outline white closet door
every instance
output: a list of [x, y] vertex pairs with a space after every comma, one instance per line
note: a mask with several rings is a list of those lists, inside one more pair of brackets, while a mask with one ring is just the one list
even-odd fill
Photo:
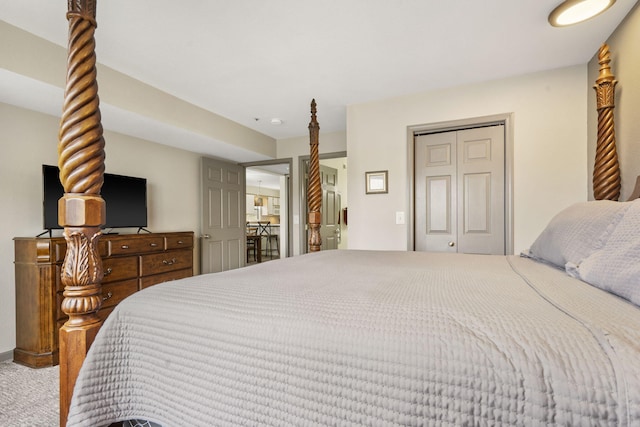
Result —
[[415, 205], [416, 209], [415, 240], [415, 249], [421, 251], [452, 252], [490, 254], [504, 254], [505, 249], [504, 184], [504, 125], [483, 127], [418, 136], [415, 141]]
[[456, 132], [448, 132], [420, 136], [416, 138], [415, 151], [415, 204], [416, 208], [415, 239], [415, 249], [419, 251], [456, 252], [457, 228], [456, 214], [457, 208], [457, 180], [456, 169], [457, 155]]

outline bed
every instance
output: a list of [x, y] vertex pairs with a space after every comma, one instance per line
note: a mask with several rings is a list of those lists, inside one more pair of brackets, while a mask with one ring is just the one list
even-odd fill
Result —
[[[60, 203], [60, 217], [68, 247], [62, 274], [65, 291], [63, 309], [70, 319], [60, 331], [61, 424], [71, 426], [99, 426], [122, 422], [153, 426], [276, 425], [640, 425], [640, 222], [640, 201], [601, 200], [573, 205], [557, 214], [525, 254], [504, 256], [349, 250], [319, 252], [320, 196], [316, 107], [312, 101], [309, 201], [310, 253], [241, 269], [159, 284], [136, 293], [118, 305], [102, 326], [95, 314], [101, 303], [101, 264], [97, 249], [105, 207], [99, 193], [104, 169], [104, 147], [98, 104], [93, 41], [96, 1], [69, 1], [70, 40], [68, 81], [59, 141], [61, 180], [66, 192]], [[619, 186], [610, 151], [602, 150], [608, 165], [594, 184]], [[611, 145], [611, 102], [599, 108], [604, 145]], [[613, 75], [601, 80], [611, 88]]]
[[[191, 425], [453, 425], [633, 425], [640, 422], [640, 314], [640, 291], [628, 288], [627, 271], [638, 277], [638, 246], [625, 265], [608, 266], [612, 259], [626, 234], [640, 223], [640, 201], [623, 203], [603, 201], [574, 205], [556, 216], [525, 257], [346, 250], [319, 252], [246, 268], [157, 285], [124, 300], [107, 319], [85, 361], [77, 382], [69, 416], [69, 426], [99, 426], [122, 420], [141, 419], [164, 426]], [[597, 286], [576, 279], [553, 263], [571, 266], [573, 275], [583, 275]], [[627, 299], [600, 290], [614, 283], [613, 277], [619, 282], [613, 291]], [[590, 239], [596, 230], [605, 230], [612, 238]], [[587, 257], [578, 267], [573, 261]], [[310, 278], [310, 271], [324, 273]]]
[[[518, 257], [358, 251], [326, 251], [230, 272], [159, 285], [126, 300], [106, 321], [83, 366], [69, 414], [69, 426], [99, 426], [122, 420], [141, 419], [166, 426], [249, 425], [476, 425], [632, 425], [640, 422], [640, 314], [638, 308], [541, 263]], [[327, 264], [335, 267], [319, 280], [309, 280], [308, 271], [322, 271]]]

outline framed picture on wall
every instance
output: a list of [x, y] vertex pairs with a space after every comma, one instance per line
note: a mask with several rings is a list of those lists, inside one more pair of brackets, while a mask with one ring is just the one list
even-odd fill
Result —
[[365, 172], [366, 190], [366, 194], [373, 194], [388, 193], [388, 171], [377, 171]]

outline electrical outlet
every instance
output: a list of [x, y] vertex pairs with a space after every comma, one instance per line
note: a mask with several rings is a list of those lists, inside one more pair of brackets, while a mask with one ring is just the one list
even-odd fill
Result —
[[403, 211], [400, 211], [396, 212], [396, 224], [401, 225], [401, 224], [405, 224], [405, 214]]

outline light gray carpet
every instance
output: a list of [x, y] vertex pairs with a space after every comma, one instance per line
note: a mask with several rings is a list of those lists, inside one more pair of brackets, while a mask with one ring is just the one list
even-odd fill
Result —
[[33, 369], [8, 361], [0, 362], [0, 427], [20, 427], [29, 426], [36, 427], [45, 426], [50, 427], [59, 425], [59, 366], [37, 369]]

